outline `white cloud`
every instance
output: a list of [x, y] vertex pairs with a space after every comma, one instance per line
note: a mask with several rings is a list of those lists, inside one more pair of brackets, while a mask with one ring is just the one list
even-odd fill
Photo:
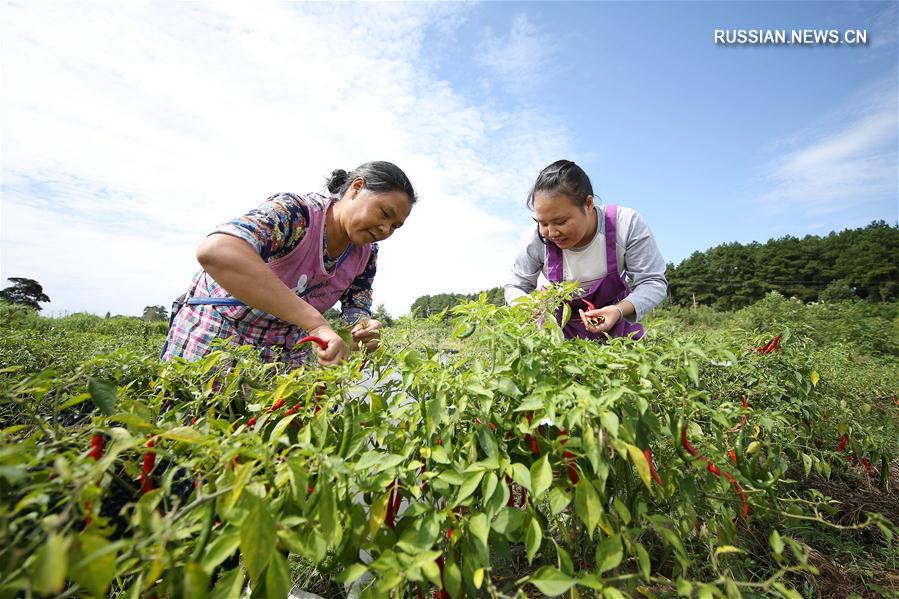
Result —
[[476, 61], [486, 67], [505, 85], [514, 91], [522, 92], [535, 89], [543, 78], [546, 68], [555, 52], [555, 47], [550, 38], [541, 31], [539, 27], [530, 21], [524, 12], [515, 16], [506, 35], [496, 33], [489, 28], [485, 31]]
[[887, 78], [858, 92], [839, 109], [826, 117], [817, 120], [803, 130], [775, 144], [779, 155], [765, 166], [761, 184], [767, 189], [758, 199], [772, 211], [797, 210], [811, 218], [843, 211], [850, 212], [865, 204], [878, 202], [897, 197], [896, 149], [897, 131], [897, 102], [895, 77]]
[[568, 133], [539, 112], [496, 108], [464, 96], [435, 74], [426, 52], [429, 36], [452, 36], [472, 9], [468, 4], [209, 4], [159, 3], [143, 5], [81, 4], [6, 4], [3, 9], [2, 174], [2, 275], [38, 278], [53, 301], [49, 310], [140, 313], [144, 305], [167, 304], [185, 288], [195, 267], [194, 247], [216, 224], [242, 213], [277, 191], [316, 191], [329, 171], [376, 159], [394, 161], [408, 173], [421, 198], [405, 228], [383, 244], [374, 299], [396, 314], [405, 312], [418, 295], [450, 290], [471, 291], [502, 283], [521, 228], [527, 225], [523, 200], [531, 178], [548, 159], [568, 152]]

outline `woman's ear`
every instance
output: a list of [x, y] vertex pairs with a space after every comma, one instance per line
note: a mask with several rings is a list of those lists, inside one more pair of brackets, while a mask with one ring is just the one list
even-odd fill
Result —
[[595, 207], [594, 200], [594, 196], [592, 195], [588, 195], [586, 199], [584, 204], [585, 208], [589, 210], [591, 208]]

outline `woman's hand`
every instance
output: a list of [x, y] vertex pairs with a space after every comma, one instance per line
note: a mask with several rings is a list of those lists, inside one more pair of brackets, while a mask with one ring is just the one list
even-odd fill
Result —
[[363, 346], [368, 351], [373, 351], [378, 348], [380, 339], [380, 331], [382, 324], [380, 321], [373, 319], [359, 321], [352, 329], [352, 337], [354, 344]]
[[[606, 332], [612, 329], [625, 314], [624, 310], [620, 307], [616, 305], [611, 305], [593, 310], [586, 310], [580, 309], [579, 313], [587, 331], [593, 333], [597, 333]], [[622, 302], [628, 306], [632, 307], [629, 302]]]
[[320, 365], [327, 366], [333, 365], [345, 360], [348, 352], [348, 349], [342, 338], [328, 325], [324, 325], [308, 331], [310, 335], [321, 338], [327, 345], [326, 350], [315, 344], [316, 357]]

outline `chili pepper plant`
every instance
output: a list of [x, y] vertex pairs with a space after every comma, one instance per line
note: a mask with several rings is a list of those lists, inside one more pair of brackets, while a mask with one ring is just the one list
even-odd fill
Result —
[[[338, 585], [355, 583], [362, 597], [462, 596], [799, 596], [802, 582], [817, 574], [812, 547], [792, 533], [799, 526], [820, 530], [866, 531], [883, 551], [895, 551], [895, 524], [879, 513], [867, 513], [850, 523], [836, 519], [831, 499], [802, 485], [806, 477], [840, 473], [879, 480], [897, 451], [882, 436], [853, 422], [854, 410], [834, 413], [827, 367], [810, 363], [801, 337], [783, 330], [712, 339], [648, 335], [644, 340], [612, 339], [605, 343], [565, 339], [553, 314], [575, 289], [562, 285], [505, 308], [475, 301], [387, 334], [380, 350], [331, 368], [304, 367], [291, 372], [258, 361], [252, 349], [226, 346], [194, 363], [176, 360], [147, 368], [144, 357], [105, 357], [106, 378], [85, 366], [62, 371], [6, 372], [0, 379], [5, 421], [0, 452], [1, 529], [6, 542], [0, 549], [0, 596], [235, 597], [249, 586], [253, 597], [286, 597], [293, 581], [289, 557], [295, 556]], [[462, 350], [445, 354], [420, 340], [429, 326], [443, 327]], [[67, 426], [57, 417], [78, 406], [87, 416]], [[753, 349], [777, 334], [780, 349], [766, 353]], [[868, 462], [870, 474], [852, 465], [849, 455]]]

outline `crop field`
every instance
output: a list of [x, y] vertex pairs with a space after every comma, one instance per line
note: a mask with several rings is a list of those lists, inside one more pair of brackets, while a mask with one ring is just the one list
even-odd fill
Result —
[[644, 340], [598, 343], [564, 339], [551, 314], [569, 288], [549, 290], [512, 307], [496, 307], [482, 298], [429, 318], [403, 318], [385, 331], [381, 349], [332, 368], [305, 367], [289, 373], [261, 363], [251, 349], [226, 346], [197, 362], [158, 362], [165, 324], [79, 315], [50, 320], [3, 306], [0, 342], [0, 597], [287, 597], [292, 588], [327, 597], [899, 597], [899, 303], [848, 302], [806, 304], [774, 294], [736, 313], [669, 307], [651, 314]]

